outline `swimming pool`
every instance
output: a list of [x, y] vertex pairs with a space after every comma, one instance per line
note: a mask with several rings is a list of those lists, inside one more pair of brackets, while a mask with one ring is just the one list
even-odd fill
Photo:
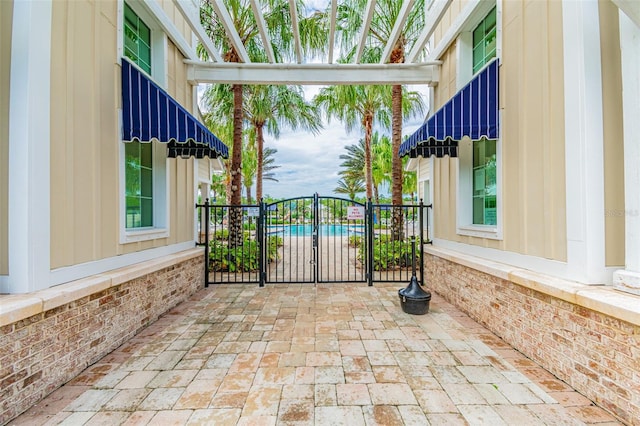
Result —
[[[300, 237], [311, 236], [313, 232], [313, 225], [309, 224], [293, 224], [289, 225], [267, 225], [267, 233], [270, 235], [274, 235]], [[339, 236], [362, 235], [364, 231], [364, 225], [329, 224], [321, 224], [319, 227], [319, 236]]]

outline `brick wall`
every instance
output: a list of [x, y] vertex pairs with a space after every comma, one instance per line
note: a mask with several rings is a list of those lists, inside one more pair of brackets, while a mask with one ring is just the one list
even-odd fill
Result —
[[125, 342], [168, 310], [186, 299], [203, 286], [204, 257], [200, 255], [83, 297], [57, 307], [0, 327], [0, 424], [4, 424], [30, 407], [57, 388], [76, 376], [86, 368]]
[[640, 424], [640, 326], [536, 290], [490, 274], [434, 255], [425, 254], [425, 286], [440, 295], [492, 331], [514, 347], [600, 406], [629, 424]]

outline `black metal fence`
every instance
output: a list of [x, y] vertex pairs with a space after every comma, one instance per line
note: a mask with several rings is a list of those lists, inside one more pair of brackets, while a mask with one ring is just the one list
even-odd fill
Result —
[[[367, 282], [370, 286], [375, 282], [408, 282], [412, 276], [412, 265], [416, 264], [419, 281], [423, 280], [423, 244], [430, 243], [429, 230], [429, 210], [432, 205], [417, 204], [396, 206], [388, 204], [363, 203], [335, 197], [315, 196], [293, 198], [270, 203], [236, 206], [205, 203], [196, 205], [198, 212], [199, 236], [197, 244], [205, 247], [205, 285], [224, 283], [256, 283], [261, 286], [272, 283], [304, 283]], [[412, 255], [413, 244], [417, 250]]]

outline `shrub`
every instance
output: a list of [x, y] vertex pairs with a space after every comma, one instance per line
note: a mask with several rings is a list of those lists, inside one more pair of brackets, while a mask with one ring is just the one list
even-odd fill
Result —
[[[214, 239], [210, 241], [209, 266], [211, 271], [222, 272], [249, 272], [258, 270], [259, 266], [259, 249], [258, 242], [248, 236], [249, 232], [245, 232], [245, 237], [242, 245], [234, 247], [229, 247], [227, 239]], [[271, 262], [278, 259], [278, 249], [283, 243], [282, 237], [267, 237], [267, 243], [266, 262]]]
[[[381, 238], [375, 237], [373, 249], [373, 267], [376, 271], [408, 267], [412, 267], [412, 241], [391, 241], [388, 235], [380, 235]], [[366, 246], [362, 245], [358, 253], [358, 259], [364, 263], [366, 254]]]

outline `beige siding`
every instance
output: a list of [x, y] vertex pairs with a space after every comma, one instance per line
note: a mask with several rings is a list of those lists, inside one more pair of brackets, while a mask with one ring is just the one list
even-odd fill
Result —
[[624, 188], [624, 160], [623, 145], [624, 141], [623, 128], [622, 85], [621, 63], [619, 43], [618, 8], [610, 1], [599, 1], [602, 64], [604, 136], [605, 210], [605, 258], [606, 266], [623, 266], [625, 262], [625, 211]]
[[[457, 235], [456, 229], [456, 211], [457, 159], [436, 159], [434, 170], [434, 203], [435, 237], [562, 261], [566, 260], [565, 186], [563, 71], [562, 33], [562, 7], [560, 2], [520, 1], [502, 1], [502, 55], [500, 73], [500, 91], [502, 166], [502, 193], [503, 241]], [[436, 89], [436, 107], [441, 107], [456, 91], [455, 42], [443, 55], [441, 82]], [[454, 1], [451, 6], [459, 9]]]
[[13, 0], [0, 1], [0, 275], [8, 275], [8, 156], [9, 134], [8, 130], [9, 124], [9, 102], [11, 55]]
[[[51, 164], [51, 267], [55, 268], [108, 258], [113, 256], [191, 240], [193, 236], [193, 160], [167, 159], [169, 221], [170, 235], [166, 238], [122, 245], [119, 242], [120, 222], [120, 137], [118, 110], [120, 106], [120, 68], [118, 59], [117, 32], [118, 19], [117, 2], [98, 2], [80, 0], [71, 2], [54, 2], [52, 31]], [[192, 109], [192, 91], [185, 79], [186, 72], [182, 56], [169, 40], [167, 63], [167, 91], [188, 110]]]

